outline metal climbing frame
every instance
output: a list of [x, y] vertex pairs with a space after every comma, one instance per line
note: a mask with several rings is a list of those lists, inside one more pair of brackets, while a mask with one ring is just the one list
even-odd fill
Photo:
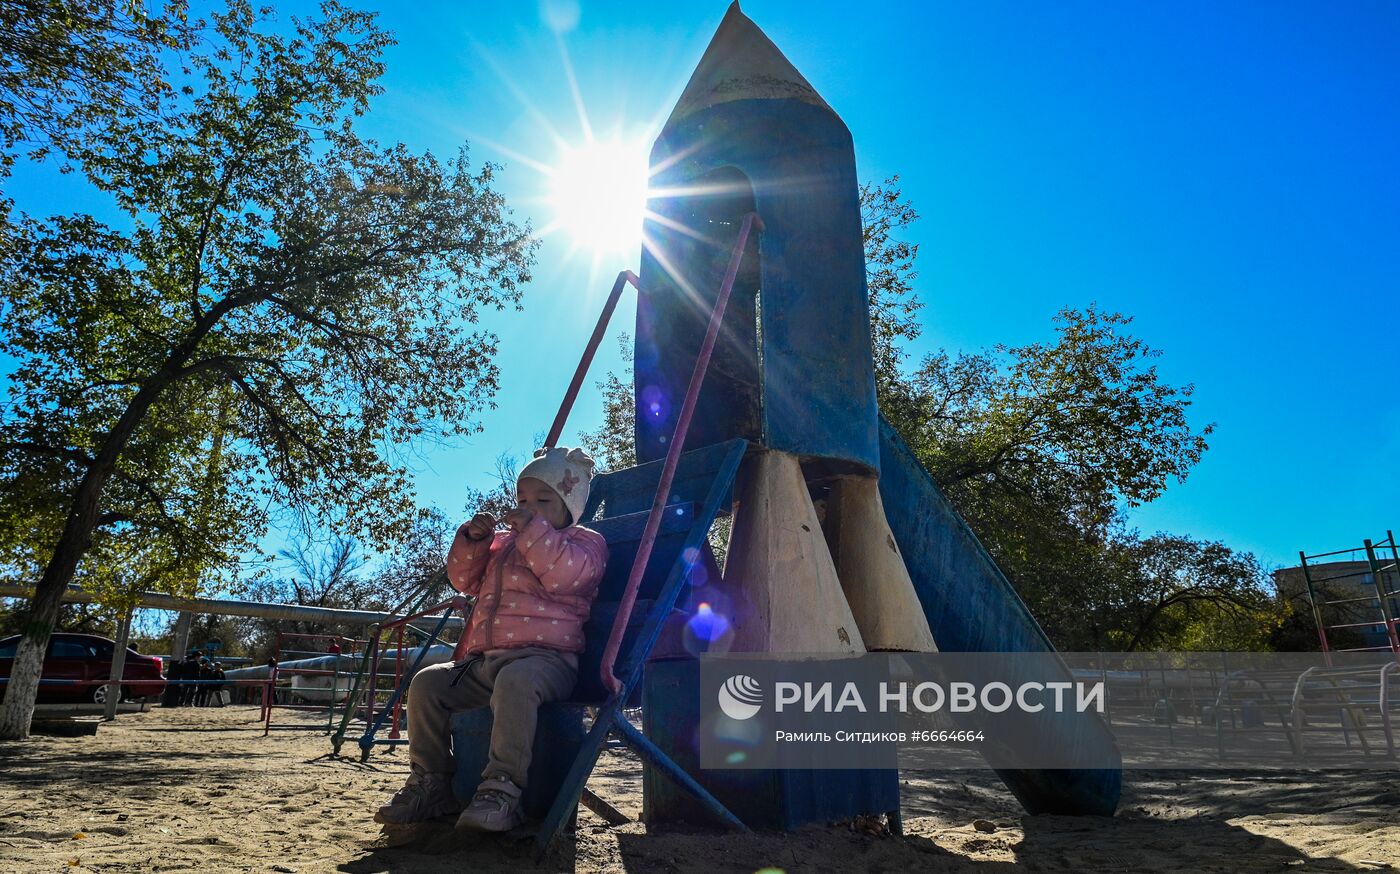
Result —
[[[1400, 685], [1400, 662], [1389, 661], [1379, 664], [1309, 669], [1298, 677], [1292, 699], [1292, 715], [1295, 752], [1299, 758], [1314, 761], [1345, 756], [1351, 759], [1355, 744], [1364, 758], [1396, 759], [1395, 712]], [[1344, 745], [1339, 747], [1334, 741], [1339, 733]]]
[[1383, 652], [1334, 655], [1333, 664], [1306, 666], [1301, 657], [1286, 661], [1287, 654], [1210, 652], [1188, 653], [1147, 653], [1086, 653], [1066, 655], [1077, 679], [1102, 682], [1107, 691], [1104, 719], [1121, 738], [1129, 737], [1137, 752], [1157, 746], [1185, 751], [1215, 749], [1215, 761], [1238, 763], [1251, 758], [1269, 766], [1288, 759], [1306, 765], [1327, 761], [1366, 764], [1400, 759], [1396, 727], [1400, 720], [1400, 661]]
[[[339, 754], [352, 720], [358, 715], [367, 728], [359, 740], [362, 761], [366, 761], [374, 745], [396, 746], [406, 743], [400, 736], [403, 725], [400, 701], [409, 681], [443, 631], [455, 611], [462, 610], [464, 618], [469, 616], [472, 599], [457, 596], [439, 604], [390, 620], [369, 626], [370, 639], [359, 658], [338, 726], [330, 732], [333, 754]], [[403, 668], [406, 630], [420, 637], [417, 654], [408, 670]], [[441, 619], [430, 634], [415, 626], [412, 622], [441, 613]], [[383, 640], [391, 632], [396, 640], [391, 667], [385, 665], [387, 651]], [[389, 738], [380, 739], [377, 734], [391, 718]], [[375, 717], [378, 699], [388, 695], [388, 700]]]
[[[366, 761], [375, 745], [394, 746], [408, 744], [401, 734], [403, 723], [402, 700], [408, 684], [423, 662], [430, 648], [439, 638], [453, 614], [460, 610], [466, 618], [474, 601], [464, 596], [456, 596], [448, 600], [411, 615], [379, 625], [373, 629], [370, 647], [369, 670], [360, 672], [356, 679], [356, 689], [361, 688], [360, 679], [368, 674], [369, 682], [362, 687], [364, 692], [364, 717], [367, 727], [358, 742], [362, 761]], [[440, 620], [428, 638], [421, 644], [410, 666], [405, 668], [404, 633], [412, 621], [441, 613]], [[376, 717], [375, 712], [385, 638], [391, 634], [395, 640], [392, 692]], [[377, 735], [388, 722], [389, 734], [383, 739]], [[333, 745], [338, 753], [340, 744], [333, 740]]]
[[[273, 728], [307, 729], [320, 727], [319, 723], [298, 722], [274, 724], [272, 720], [273, 709], [279, 709], [308, 712], [325, 711], [327, 716], [323, 730], [329, 731], [334, 717], [335, 705], [335, 691], [344, 672], [340, 665], [340, 658], [327, 658], [331, 656], [352, 657], [364, 647], [365, 641], [339, 635], [296, 633], [278, 631], [274, 652], [278, 665], [270, 669], [262, 704], [262, 718], [264, 722], [264, 736]], [[330, 677], [326, 704], [296, 703], [292, 700], [296, 693], [291, 686], [278, 687], [278, 681], [294, 677], [320, 677]], [[316, 642], [309, 645], [322, 647], [318, 649], [287, 648], [288, 642], [295, 642], [301, 646], [307, 646], [307, 641]], [[327, 659], [325, 666], [311, 667], [304, 663], [310, 659]], [[339, 653], [331, 652], [332, 644], [339, 649]]]
[[[1311, 555], [1299, 551], [1301, 566], [1322, 650], [1329, 665], [1332, 665], [1331, 652], [1388, 651], [1400, 654], [1400, 636], [1398, 632], [1394, 598], [1400, 597], [1397, 581], [1400, 577], [1400, 554], [1394, 533], [1387, 529], [1386, 539], [1376, 542], [1366, 538], [1361, 548], [1367, 555], [1367, 570], [1316, 578], [1309, 561], [1355, 553], [1358, 549], [1352, 548]], [[1329, 642], [1328, 631], [1372, 627], [1381, 625], [1387, 638], [1385, 644], [1362, 647], [1334, 649]], [[1375, 589], [1375, 594], [1328, 599], [1327, 583], [1357, 578], [1368, 579]], [[1365, 611], [1367, 604], [1378, 611], [1377, 618], [1361, 621], [1350, 621], [1329, 624], [1326, 620], [1327, 608], [1341, 608], [1344, 619], [1355, 619]], [[1389, 558], [1384, 557], [1388, 548]]]

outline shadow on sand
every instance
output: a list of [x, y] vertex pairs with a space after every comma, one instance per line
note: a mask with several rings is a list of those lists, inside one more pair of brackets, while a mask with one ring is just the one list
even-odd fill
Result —
[[552, 853], [542, 862], [534, 861], [534, 828], [527, 827], [502, 836], [455, 833], [450, 819], [386, 831], [380, 845], [361, 858], [340, 867], [347, 874], [465, 870], [480, 872], [620, 870], [680, 874], [750, 874], [763, 868], [791, 872], [865, 872], [895, 874], [918, 871], [988, 874], [1015, 872], [1173, 871], [1230, 874], [1288, 871], [1373, 871], [1334, 859], [1310, 857], [1287, 844], [1208, 817], [1171, 820], [1127, 816], [1119, 818], [1023, 816], [1015, 826], [984, 834], [969, 827], [943, 830], [934, 835], [868, 836], [841, 825], [811, 826], [796, 831], [737, 834], [695, 828], [581, 825], [579, 833], [567, 833]]

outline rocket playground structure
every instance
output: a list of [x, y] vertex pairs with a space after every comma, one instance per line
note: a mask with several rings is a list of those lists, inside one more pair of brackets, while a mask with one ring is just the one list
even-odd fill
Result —
[[[584, 804], [612, 823], [627, 819], [586, 788], [601, 751], [615, 741], [630, 747], [643, 762], [643, 820], [782, 830], [854, 816], [887, 815], [892, 832], [902, 832], [898, 768], [701, 768], [701, 711], [699, 664], [706, 655], [761, 654], [795, 660], [852, 659], [871, 652], [1028, 653], [1050, 656], [1067, 684], [1074, 678], [1014, 589], [877, 407], [859, 198], [852, 138], [841, 119], [735, 2], [730, 7], [652, 149], [653, 188], [639, 273], [620, 272], [544, 443], [555, 446], [616, 306], [629, 285], [637, 290], [634, 375], [636, 466], [596, 475], [579, 522], [604, 536], [610, 556], [589, 618], [573, 696], [540, 706], [523, 806], [528, 817], [543, 820], [534, 841], [543, 856]], [[273, 726], [273, 709], [300, 706], [275, 695], [281, 673], [289, 695], [327, 713], [327, 729], [343, 704], [332, 744], [338, 754], [353, 718], [363, 718], [362, 759], [377, 745], [401, 746], [402, 698], [414, 672], [425, 664], [464, 656], [465, 633], [454, 650], [434, 645], [470, 604], [465, 596], [398, 615], [295, 606], [173, 598], [148, 592], [142, 605], [182, 611], [175, 650], [183, 653], [192, 611], [370, 624], [369, 647], [228, 671], [229, 682], [262, 690], [264, 733]], [[1123, 761], [1109, 725], [1092, 711], [1038, 723], [1039, 746], [1088, 752], [1094, 767], [1041, 768], [1000, 757], [995, 771], [1029, 814], [1113, 815], [1120, 797]], [[493, 713], [485, 706], [453, 715], [454, 792], [471, 799], [488, 756]], [[727, 519], [730, 533], [722, 567], [711, 546], [716, 521]], [[426, 642], [413, 646], [404, 632], [436, 618]], [[1043, 675], [998, 677], [1014, 686]], [[641, 729], [625, 713], [641, 706]]]
[[[573, 818], [580, 800], [597, 803], [585, 783], [612, 734], [644, 761], [644, 820], [775, 828], [881, 813], [900, 831], [899, 770], [701, 769], [697, 750], [699, 658], [706, 652], [781, 654], [789, 658], [847, 658], [873, 652], [1055, 652], [1007, 580], [893, 428], [879, 414], [876, 398], [857, 180], [851, 134], [839, 117], [736, 3], [730, 7], [652, 150], [653, 195], [640, 274], [620, 273], [545, 444], [555, 445], [617, 301], [629, 284], [637, 289], [635, 381], [637, 467], [597, 475], [580, 522], [604, 535], [610, 558], [585, 634], [577, 687], [571, 700], [541, 705], [524, 805], [527, 814], [544, 820], [535, 841], [543, 854]], [[1043, 769], [997, 767], [1001, 778], [1029, 813], [1113, 815], [1121, 789], [1121, 768]], [[469, 799], [487, 757], [492, 711], [486, 706], [454, 716], [457, 795]], [[1041, 742], [1096, 751], [1096, 761], [1121, 763], [1110, 729], [1093, 713], [1053, 722]], [[708, 543], [713, 523], [727, 515], [731, 529], [722, 572]], [[644, 725], [639, 731], [622, 712], [641, 703]]]

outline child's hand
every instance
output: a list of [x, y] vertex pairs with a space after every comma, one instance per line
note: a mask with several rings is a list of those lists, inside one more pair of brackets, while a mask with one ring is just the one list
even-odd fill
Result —
[[481, 540], [491, 536], [497, 526], [497, 520], [489, 513], [483, 512], [475, 515], [468, 524], [467, 531], [468, 538], [475, 541]]
[[518, 534], [532, 521], [535, 515], [534, 511], [526, 508], [517, 507], [506, 514], [504, 518], [505, 524]]

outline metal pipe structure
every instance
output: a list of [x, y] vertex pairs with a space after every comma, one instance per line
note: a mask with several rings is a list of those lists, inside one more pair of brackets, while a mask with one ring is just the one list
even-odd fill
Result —
[[546, 438], [544, 446], [551, 448], [556, 446], [575, 400], [621, 295], [627, 284], [631, 284], [634, 288], [641, 289], [638, 277], [631, 270], [623, 270], [618, 275], [597, 322], [563, 400]]
[[614, 665], [659, 528], [699, 394], [707, 372], [727, 303], [738, 273], [751, 232], [764, 233], [765, 227], [758, 213], [750, 212], [744, 218], [734, 245], [726, 272], [711, 312], [708, 328], [701, 345], [668, 449], [657, 489], [644, 531], [638, 546], [626, 587], [623, 593], [599, 669], [601, 682], [610, 693], [616, 695], [622, 691], [625, 683], [614, 674]]
[[[136, 606], [173, 611], [187, 611], [198, 614], [226, 615], [281, 620], [297, 620], [328, 623], [341, 622], [366, 625], [394, 621], [404, 617], [389, 613], [268, 603], [263, 602], [201, 598], [184, 598], [156, 592], [143, 592]], [[62, 599], [67, 602], [90, 603], [97, 600], [94, 595], [75, 586], [69, 586]], [[33, 598], [33, 590], [24, 586], [0, 585], [0, 597]], [[459, 616], [448, 619], [448, 627], [461, 628], [464, 621]]]

